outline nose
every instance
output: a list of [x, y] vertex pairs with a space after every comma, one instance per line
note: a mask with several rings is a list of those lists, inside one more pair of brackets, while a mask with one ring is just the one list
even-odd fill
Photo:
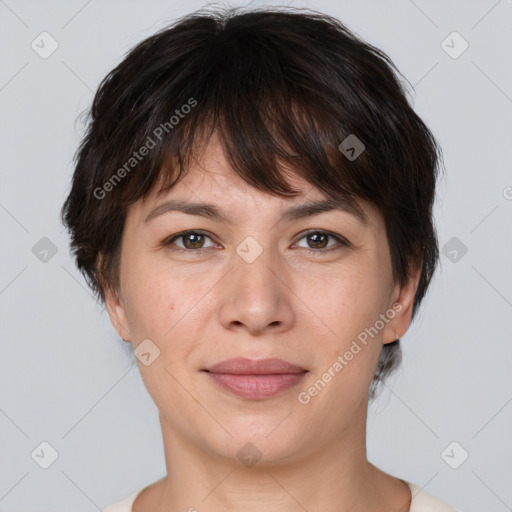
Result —
[[295, 314], [293, 306], [294, 300], [292, 276], [286, 270], [284, 264], [280, 262], [276, 252], [266, 248], [253, 259], [255, 247], [250, 245], [240, 247], [238, 252], [233, 255], [232, 266], [222, 288], [220, 310], [219, 308], [220, 321], [226, 330], [246, 332], [254, 336], [260, 336], [267, 333], [276, 334], [289, 330], [295, 322]]

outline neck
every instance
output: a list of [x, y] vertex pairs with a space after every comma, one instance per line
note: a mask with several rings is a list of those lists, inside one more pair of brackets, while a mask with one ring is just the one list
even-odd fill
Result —
[[178, 432], [161, 417], [161, 421], [168, 475], [140, 494], [133, 506], [133, 512], [152, 510], [159, 512], [174, 510], [224, 512], [228, 510], [242, 510], [249, 512], [296, 512], [300, 510], [322, 510], [326, 512], [365, 512], [373, 510], [408, 512], [410, 503], [410, 489], [399, 480], [384, 473], [366, 460], [366, 405], [363, 414], [358, 414], [358, 420], [334, 439], [330, 438], [324, 443], [320, 440], [310, 450], [300, 446], [296, 455], [292, 455], [286, 460], [266, 460], [264, 455], [253, 467], [246, 467], [238, 460], [222, 456], [207, 449], [195, 440], [185, 437]]

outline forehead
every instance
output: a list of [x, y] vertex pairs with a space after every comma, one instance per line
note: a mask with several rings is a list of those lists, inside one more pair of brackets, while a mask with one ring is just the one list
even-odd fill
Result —
[[377, 221], [380, 214], [372, 204], [361, 199], [357, 200], [359, 212], [343, 199], [333, 199], [309, 183], [291, 169], [283, 165], [282, 169], [288, 182], [298, 194], [294, 197], [285, 197], [272, 194], [257, 189], [246, 182], [231, 168], [218, 138], [213, 134], [209, 141], [196, 153], [185, 175], [170, 188], [161, 189], [161, 182], [156, 184], [150, 193], [129, 208], [142, 224], [158, 216], [173, 211], [178, 211], [210, 218], [227, 223], [235, 223], [237, 219], [252, 213], [259, 215], [269, 209], [280, 211], [284, 220], [294, 220], [329, 211], [338, 211], [352, 217], [363, 227], [368, 227], [373, 222]]
[[[270, 195], [260, 191], [246, 182], [232, 169], [216, 131], [215, 130], [205, 144], [200, 138], [195, 148], [194, 152], [191, 156], [191, 161], [185, 176], [170, 189], [164, 189], [160, 192], [161, 180], [144, 199], [153, 203], [168, 195], [171, 190], [178, 194], [182, 189], [187, 187], [193, 190], [200, 190], [204, 193], [211, 189], [214, 194], [236, 194], [240, 196], [249, 196], [254, 197]], [[287, 180], [297, 192], [297, 197], [310, 193], [315, 193], [314, 187], [286, 166], [282, 164], [282, 172], [286, 174]], [[320, 191], [316, 191], [316, 197], [324, 196]]]

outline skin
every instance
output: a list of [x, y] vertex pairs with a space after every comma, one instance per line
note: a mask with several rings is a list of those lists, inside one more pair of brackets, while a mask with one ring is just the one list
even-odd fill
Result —
[[[373, 466], [366, 458], [366, 424], [369, 387], [383, 346], [404, 334], [409, 326], [420, 269], [415, 271], [406, 286], [400, 287], [392, 281], [390, 257], [383, 217], [370, 203], [362, 203], [370, 221], [366, 228], [350, 213], [337, 210], [286, 223], [280, 220], [283, 208], [325, 198], [324, 194], [295, 177], [290, 181], [303, 192], [300, 197], [282, 199], [256, 190], [244, 182], [230, 168], [214, 135], [185, 178], [160, 197], [155, 190], [129, 208], [122, 239], [119, 289], [106, 291], [106, 304], [112, 323], [121, 337], [135, 348], [148, 337], [161, 353], [148, 367], [137, 360], [143, 381], [158, 408], [164, 444], [167, 476], [144, 489], [134, 501], [133, 512], [181, 510], [219, 512], [229, 510], [278, 512], [328, 511], [409, 511], [411, 494], [405, 483]], [[249, 400], [230, 395], [215, 384], [201, 369], [235, 356], [254, 358], [278, 357], [310, 370], [301, 384], [269, 399]], [[369, 327], [397, 301], [402, 307], [352, 360], [307, 404], [301, 404], [296, 396], [317, 381], [365, 328]], [[171, 198], [213, 203], [228, 213], [228, 223], [179, 212], [169, 212], [144, 222], [149, 210]], [[254, 238], [264, 250], [251, 264], [238, 255], [236, 248], [248, 235]], [[249, 441], [261, 452], [261, 459], [252, 467], [245, 466], [236, 454]], [[350, 246], [343, 246], [334, 238], [319, 242], [303, 233], [312, 229], [329, 231], [350, 241]], [[200, 238], [181, 237], [166, 245], [165, 241], [185, 230], [203, 230], [207, 236]], [[320, 249], [339, 247], [322, 255]]]

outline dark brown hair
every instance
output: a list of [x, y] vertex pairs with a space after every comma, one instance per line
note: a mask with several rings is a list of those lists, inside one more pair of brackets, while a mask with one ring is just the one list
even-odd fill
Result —
[[[409, 104], [399, 71], [385, 53], [362, 40], [336, 19], [312, 10], [274, 7], [257, 9], [233, 8], [197, 11], [178, 20], [135, 46], [101, 82], [88, 115], [87, 130], [76, 153], [72, 188], [62, 208], [62, 219], [71, 234], [71, 246], [77, 265], [98, 298], [104, 301], [104, 287], [119, 287], [119, 252], [127, 207], [159, 186], [165, 191], [186, 174], [192, 157], [216, 129], [232, 169], [257, 190], [285, 198], [298, 194], [288, 183], [283, 165], [335, 200], [359, 211], [358, 197], [373, 203], [384, 216], [395, 282], [405, 284], [412, 267], [423, 267], [413, 306], [413, 319], [436, 269], [439, 251], [432, 212], [437, 174], [442, 153], [434, 137]], [[401, 358], [399, 339], [384, 346], [370, 392], [372, 397], [376, 384], [398, 366]], [[365, 146], [357, 158], [342, 144], [350, 136]]]

